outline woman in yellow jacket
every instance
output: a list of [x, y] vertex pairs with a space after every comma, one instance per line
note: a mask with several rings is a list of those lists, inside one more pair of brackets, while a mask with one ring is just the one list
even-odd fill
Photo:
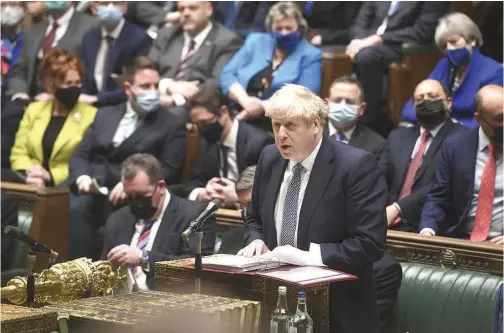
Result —
[[16, 135], [15, 142], [10, 155], [11, 169], [15, 172], [29, 184], [33, 184], [40, 188], [47, 186], [59, 185], [67, 179], [69, 174], [69, 161], [74, 151], [80, 143], [85, 132], [94, 120], [97, 109], [84, 103], [78, 101], [81, 92], [83, 71], [79, 59], [65, 50], [56, 49], [48, 53], [42, 62], [41, 71], [48, 99], [31, 103], [26, 109], [18, 131]]

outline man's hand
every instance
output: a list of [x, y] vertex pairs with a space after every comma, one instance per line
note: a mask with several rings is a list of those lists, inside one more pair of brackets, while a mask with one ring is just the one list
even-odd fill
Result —
[[257, 239], [253, 241], [247, 246], [238, 251], [237, 255], [241, 256], [250, 257], [257, 255], [257, 256], [262, 254], [265, 253], [269, 252], [269, 250], [265, 244], [263, 240]]
[[434, 236], [434, 235], [431, 231], [427, 230], [421, 230], [420, 233], [420, 235], [427, 236]]
[[244, 105], [242, 105], [247, 114], [247, 116], [246, 114], [247, 119], [255, 119], [262, 115], [264, 112], [263, 102], [258, 98], [256, 97], [250, 97], [245, 101]]
[[96, 96], [85, 94], [81, 94], [79, 97], [79, 102], [86, 103], [84, 104], [92, 105], [98, 101], [98, 97]]
[[140, 266], [140, 260], [142, 253], [138, 248], [134, 247], [124, 244], [117, 246], [110, 250], [107, 256], [107, 260], [115, 267], [121, 267]]
[[169, 108], [174, 106], [174, 101], [171, 95], [161, 95], [160, 98], [160, 104], [162, 107]]
[[174, 11], [176, 12], [170, 12], [166, 14], [165, 18], [165, 22], [168, 23], [176, 24], [180, 22], [180, 18], [181, 16], [179, 11]]
[[36, 186], [38, 190], [44, 189], [45, 187], [45, 183], [43, 179], [39, 177], [32, 177], [28, 176], [26, 179], [26, 183], [31, 185], [35, 185]]
[[126, 198], [127, 197], [125, 191], [124, 193], [124, 188], [122, 182], [118, 182], [115, 186], [111, 192], [109, 196], [109, 201], [113, 203], [114, 207], [115, 206], [122, 203]]
[[49, 172], [43, 167], [40, 165], [33, 165], [27, 170], [26, 171], [26, 175], [29, 177], [41, 178], [42, 180], [49, 181], [51, 180], [51, 176]]
[[316, 35], [312, 37], [310, 41], [312, 45], [316, 46], [320, 46], [322, 43], [322, 37], [320, 35]]
[[199, 90], [199, 81], [178, 81], [170, 80], [166, 85], [166, 89], [172, 94], [177, 93], [181, 94], [187, 99], [191, 99]]
[[92, 179], [88, 178], [83, 180], [77, 185], [78, 192], [81, 194], [87, 194], [91, 192]]
[[397, 217], [399, 217], [400, 212], [399, 211], [396, 206], [397, 205], [392, 204], [386, 207], [386, 212], [388, 225], [389, 229], [393, 224]]
[[218, 182], [213, 182], [212, 185], [215, 192], [212, 196], [212, 199], [218, 199], [226, 205], [234, 205], [238, 200], [238, 196], [236, 192], [236, 184], [228, 179], [224, 178], [220, 178], [219, 180], [225, 185]]
[[294, 265], [305, 266], [314, 264], [309, 251], [304, 251], [290, 245], [286, 245], [282, 246], [278, 246], [270, 252], [263, 256], [265, 259], [278, 260], [278, 261]]
[[375, 47], [380, 45], [384, 42], [381, 36], [374, 34], [376, 35], [371, 35], [363, 39], [359, 39], [353, 40], [351, 42], [347, 47], [345, 53], [353, 60], [356, 55], [363, 49], [369, 47]]
[[500, 236], [498, 236], [491, 239], [490, 242], [498, 245], [504, 245], [504, 236], [502, 235]]
[[197, 197], [197, 200], [203, 202], [208, 202], [212, 200], [212, 198], [204, 188], [202, 191], [200, 191]]
[[35, 100], [40, 101], [48, 101], [54, 99], [54, 96], [50, 94], [43, 92], [45, 93], [41, 93], [36, 96], [35, 95]]

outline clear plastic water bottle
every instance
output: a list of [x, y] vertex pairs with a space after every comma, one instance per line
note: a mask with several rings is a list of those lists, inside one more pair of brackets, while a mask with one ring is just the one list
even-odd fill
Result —
[[298, 291], [298, 303], [296, 313], [292, 317], [290, 321], [290, 328], [289, 333], [313, 333], [313, 321], [307, 311], [306, 294], [304, 291]]
[[277, 305], [271, 317], [270, 326], [270, 333], [289, 333], [289, 324], [291, 317], [289, 313], [287, 302], [287, 288], [284, 286], [280, 286], [278, 289], [278, 298]]

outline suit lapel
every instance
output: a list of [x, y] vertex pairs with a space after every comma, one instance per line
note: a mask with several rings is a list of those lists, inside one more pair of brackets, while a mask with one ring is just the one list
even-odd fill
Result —
[[73, 140], [75, 136], [75, 133], [79, 133], [80, 131], [82, 116], [83, 116], [80, 111], [80, 108], [77, 107], [69, 113], [61, 130], [54, 144], [50, 159], [54, 159], [64, 146]]
[[447, 120], [435, 137], [433, 139], [427, 151], [422, 160], [421, 166], [415, 176], [414, 183], [416, 183], [421, 177], [427, 168], [433, 161], [435, 155], [441, 144], [448, 135], [453, 127], [453, 123], [449, 120]]
[[316, 157], [305, 192], [300, 213], [298, 226], [297, 241], [298, 247], [304, 250], [308, 249], [303, 247], [309, 245], [304, 243], [311, 220], [311, 218], [330, 180], [335, 169], [334, 165], [332, 164], [334, 157], [331, 148], [331, 144], [328, 137], [324, 135], [322, 139], [323, 140], [319, 151]]
[[244, 129], [243, 128], [239, 122], [237, 137], [236, 150], [236, 155], [238, 171], [238, 178], [242, 172], [246, 167], [246, 158], [247, 140], [247, 136]]
[[70, 20], [68, 24], [68, 27], [66, 31], [62, 37], [58, 42], [56, 47], [61, 48], [65, 48], [69, 45], [75, 44], [71, 42], [75, 37], [77, 29], [79, 29], [79, 13], [75, 12]]
[[117, 244], [115, 245], [125, 244], [129, 245], [130, 244], [132, 239], [135, 232], [135, 227], [137, 220], [133, 214], [127, 214], [126, 221], [123, 221], [125, 227], [118, 228]]
[[[34, 126], [31, 128], [31, 132], [41, 138], [43, 137], [49, 123], [51, 116], [52, 109], [53, 103], [52, 101], [47, 101], [49, 102], [44, 103], [43, 107], [37, 113], [37, 115], [33, 122]], [[42, 141], [39, 138], [37, 148], [34, 153], [35, 153], [37, 160], [42, 161], [44, 160], [43, 153]]]
[[94, 77], [96, 62], [97, 55], [101, 45], [101, 29], [97, 28], [92, 36], [92, 43], [90, 48], [85, 51], [90, 53], [88, 73], [91, 77], [87, 79], [92, 82], [94, 82]]
[[152, 247], [152, 251], [158, 251], [160, 248], [164, 238], [164, 235], [168, 234], [173, 223], [172, 223], [177, 213], [178, 207], [178, 202], [176, 196], [170, 195], [170, 201], [167, 206], [160, 224]]
[[113, 44], [107, 55], [105, 59], [106, 63], [105, 65], [104, 84], [113, 72], [118, 58], [124, 48], [124, 45], [127, 45], [128, 36], [128, 32], [127, 23], [129, 22], [124, 22], [122, 29], [117, 39]]
[[170, 70], [169, 73], [168, 77], [174, 77], [177, 72], [180, 65], [184, 43], [184, 36], [182, 32], [181, 34], [173, 39], [173, 44], [170, 48], [173, 55], [171, 62], [173, 65]]
[[[110, 115], [110, 119], [107, 119], [107, 124], [103, 124], [107, 130], [108, 131], [104, 131], [103, 137], [103, 141], [106, 145], [107, 144], [111, 143], [117, 130], [117, 128], [126, 111], [126, 104], [122, 104], [115, 109], [108, 113]], [[118, 111], [122, 108], [122, 112]]]
[[26, 40], [23, 46], [24, 47], [31, 47], [31, 54], [33, 58], [33, 59], [37, 59], [39, 51], [42, 47], [42, 43], [44, 38], [45, 33], [48, 27], [48, 23], [44, 23], [40, 28], [41, 29], [34, 29], [32, 30], [34, 34], [33, 41], [34, 41], [33, 45], [27, 45]]
[[[264, 221], [274, 221], [274, 213], [279, 191], [284, 175], [288, 160], [283, 159], [279, 154], [277, 161], [271, 166], [272, 173], [266, 192], [265, 197], [263, 201], [264, 207]], [[277, 234], [275, 225], [271, 225], [267, 223], [263, 224], [264, 227], [268, 226], [267, 239], [267, 244], [270, 249], [276, 248], [277, 244]]]
[[[412, 131], [408, 131], [404, 139], [404, 144], [397, 143], [401, 146], [401, 151], [399, 163], [399, 169], [401, 182], [401, 187], [404, 182], [404, 179], [407, 173], [411, 159], [411, 155], [414, 149], [417, 140], [420, 133], [420, 127], [418, 126], [410, 130]], [[399, 188], [399, 193], [401, 190]]]
[[355, 147], [360, 148], [363, 146], [364, 146], [365, 142], [363, 142], [362, 131], [362, 127], [358, 124], [357, 124], [351, 137], [349, 141], [349, 143], [350, 145]]
[[147, 118], [141, 119], [139, 117], [140, 124], [133, 133], [120, 144], [116, 149], [123, 149], [129, 146], [129, 147], [136, 146], [138, 142], [142, 141], [149, 137], [150, 134], [156, 132], [156, 126], [158, 125], [157, 120], [160, 112], [167, 112], [161, 109], [156, 112], [156, 113], [146, 117]]

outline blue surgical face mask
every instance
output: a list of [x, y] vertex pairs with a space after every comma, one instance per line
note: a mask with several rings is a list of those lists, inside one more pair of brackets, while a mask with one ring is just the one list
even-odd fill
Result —
[[136, 100], [131, 101], [133, 109], [135, 110], [140, 117], [144, 117], [160, 109], [160, 95], [158, 91], [147, 91], [149, 92], [136, 93]]
[[108, 5], [101, 5], [97, 7], [97, 17], [105, 24], [114, 26], [118, 24], [123, 17], [123, 13], [121, 7], [110, 4]]
[[44, 3], [48, 11], [62, 11], [67, 9], [68, 7], [68, 2], [66, 1], [44, 1]]
[[288, 34], [284, 35], [278, 32], [272, 30], [271, 35], [274, 37], [276, 41], [276, 45], [279, 49], [288, 53], [290, 53], [294, 50], [301, 39], [301, 35], [299, 31], [294, 31]]
[[357, 122], [358, 116], [359, 106], [352, 104], [346, 104], [344, 101], [339, 103], [335, 103], [329, 102], [329, 117], [332, 121], [335, 126], [342, 128], [353, 126]]
[[471, 57], [471, 53], [467, 47], [468, 46], [464, 46], [459, 48], [445, 51], [450, 62], [457, 68], [465, 64], [469, 63]]

